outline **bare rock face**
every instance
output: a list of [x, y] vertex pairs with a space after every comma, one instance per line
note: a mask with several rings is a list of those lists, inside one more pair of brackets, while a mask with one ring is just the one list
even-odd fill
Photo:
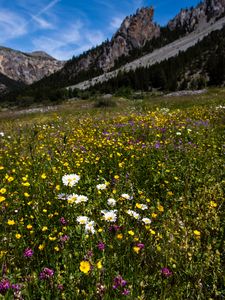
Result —
[[73, 69], [73, 73], [77, 73], [82, 70], [82, 71], [90, 69], [93, 65], [96, 68], [102, 69], [103, 71], [107, 71], [113, 67], [117, 59], [123, 55], [128, 55], [129, 51], [133, 50], [133, 49], [142, 47], [148, 41], [155, 37], [158, 37], [160, 34], [160, 27], [153, 22], [153, 17], [154, 11], [152, 7], [147, 7], [136, 11], [137, 12], [133, 15], [126, 17], [122, 23], [121, 26], [110, 41], [106, 42], [101, 46], [96, 48], [92, 51], [89, 51], [86, 56], [82, 57], [79, 61], [76, 62], [76, 66]]
[[206, 0], [204, 1], [194, 8], [186, 9], [182, 9], [179, 14], [172, 19], [168, 24], [169, 29], [172, 30], [178, 28], [182, 29], [187, 32], [190, 32], [201, 26], [206, 26], [209, 21], [213, 22], [214, 21], [225, 13], [225, 0]]
[[43, 52], [36, 52], [29, 54], [14, 50], [8, 48], [0, 47], [0, 73], [1, 73], [9, 78], [19, 82], [22, 82], [26, 84], [30, 84], [41, 79], [45, 76], [47, 76], [57, 71], [63, 67], [65, 63], [55, 59]]
[[146, 42], [160, 35], [160, 27], [153, 22], [154, 11], [152, 7], [147, 7], [136, 11], [136, 14], [126, 17], [122, 23], [121, 26], [112, 39], [108, 48], [104, 53], [100, 62], [100, 67], [105, 71], [113, 67], [115, 62], [120, 56], [124, 55], [128, 55], [130, 51], [136, 48], [139, 48], [144, 46]]

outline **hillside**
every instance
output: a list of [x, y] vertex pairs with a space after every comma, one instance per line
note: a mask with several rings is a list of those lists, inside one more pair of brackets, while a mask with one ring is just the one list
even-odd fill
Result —
[[[100, 75], [106, 76], [105, 74], [139, 58], [153, 52], [153, 51], [180, 39], [193, 32], [197, 33], [196, 39], [201, 38], [201, 31], [205, 36], [205, 30], [208, 35], [208, 30], [219, 18], [223, 17], [225, 8], [225, 0], [205, 0], [195, 7], [187, 9], [182, 9], [165, 27], [161, 27], [154, 22], [154, 11], [152, 7], [145, 7], [136, 11], [136, 13], [125, 18], [120, 27], [110, 41], [106, 41], [97, 47], [90, 50], [77, 57], [74, 57], [65, 64], [64, 68], [58, 72], [40, 82], [40, 87], [46, 85], [54, 87], [63, 87], [76, 84]], [[190, 46], [194, 45], [191, 42]]]
[[[217, 30], [221, 30], [225, 22], [224, 9], [225, 11], [225, 0], [205, 0], [195, 7], [181, 10], [165, 27], [160, 27], [154, 23], [153, 18], [154, 11], [152, 7], [146, 7], [139, 10], [133, 15], [126, 17], [120, 27], [111, 40], [103, 43], [97, 47], [69, 60], [62, 68], [50, 76], [46, 76], [41, 80], [36, 82], [19, 92], [7, 94], [0, 100], [19, 103], [27, 103], [46, 101], [56, 102], [69, 97], [77, 96], [77, 89], [84, 90], [92, 87], [96, 92], [98, 88], [102, 90], [113, 90], [117, 84], [111, 82], [119, 82], [119, 86], [129, 86], [134, 89], [139, 88], [144, 82], [145, 90], [153, 88], [170, 89], [178, 89], [186, 85], [181, 83], [186, 80], [186, 76], [191, 72], [190, 68], [195, 62], [196, 57], [187, 57], [188, 61], [183, 78], [177, 74], [182, 71], [179, 65], [174, 64], [168, 79], [164, 77], [165, 70], [162, 70], [159, 63], [175, 57], [181, 53], [195, 46], [201, 48], [201, 41], [208, 35]], [[153, 70], [157, 69], [156, 80], [150, 76], [146, 76], [152, 80], [148, 82], [144, 79], [139, 85], [138, 80], [141, 78], [136, 78], [134, 83], [132, 78], [144, 70]], [[220, 40], [214, 40], [210, 46], [210, 54], [213, 54], [216, 50]], [[210, 70], [200, 79], [206, 84], [213, 84], [209, 77]], [[38, 52], [28, 55], [36, 58], [41, 56], [45, 61], [50, 58], [42, 53]], [[202, 73], [205, 62], [197, 66], [199, 67], [194, 69], [197, 75]], [[151, 83], [159, 80], [160, 75], [167, 84]], [[171, 83], [175, 78], [180, 81], [177, 84]], [[189, 81], [196, 76], [192, 74]], [[188, 82], [186, 87], [192, 87]], [[62, 89], [67, 87], [67, 91]]]
[[[12, 49], [4, 47], [0, 47], [0, 73], [9, 78], [15, 82], [26, 84], [30, 84], [41, 79], [45, 76], [49, 76], [51, 74], [55, 72], [63, 67], [64, 63], [55, 59], [46, 53], [39, 51], [31, 53], [26, 53]], [[13, 84], [5, 87], [7, 88], [13, 88]], [[4, 82], [0, 81], [0, 84], [4, 84]]]
[[110, 93], [116, 92], [119, 89], [124, 87], [139, 90], [143, 90], [147, 91], [152, 89], [169, 90], [196, 89], [212, 85], [217, 86], [224, 85], [225, 79], [225, 26], [221, 30], [213, 31], [201, 41], [183, 52], [179, 52], [177, 56], [169, 58], [149, 66], [150, 67], [142, 66], [138, 67], [129, 71], [121, 71], [117, 73], [117, 76], [101, 83], [92, 86], [92, 90]]
[[111, 79], [118, 76], [118, 74], [122, 73], [126, 73], [132, 70], [136, 70], [138, 68], [145, 68], [153, 65], [160, 62], [168, 59], [177, 55], [181, 52], [185, 51], [189, 48], [199, 43], [202, 39], [213, 31], [222, 29], [225, 22], [225, 17], [223, 17], [210, 26], [206, 27], [202, 30], [196, 30], [182, 38], [179, 39], [161, 48], [156, 50], [151, 53], [146, 55], [127, 64], [114, 71], [106, 73], [97, 77], [90, 79], [92, 80], [85, 81], [73, 86], [69, 87], [73, 89], [76, 88], [84, 90], [89, 88], [99, 83], [102, 83]]

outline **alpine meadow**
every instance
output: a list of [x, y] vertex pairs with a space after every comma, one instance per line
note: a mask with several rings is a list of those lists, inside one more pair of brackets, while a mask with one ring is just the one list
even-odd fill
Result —
[[225, 300], [225, 0], [182, 1], [158, 0], [104, 0], [75, 1], [65, 0], [0, 0], [0, 242], [0, 300]]

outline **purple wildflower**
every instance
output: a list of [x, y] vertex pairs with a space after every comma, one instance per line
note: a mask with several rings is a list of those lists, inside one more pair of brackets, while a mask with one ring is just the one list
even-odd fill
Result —
[[103, 242], [99, 242], [97, 246], [100, 251], [103, 251], [105, 248], [105, 244]]
[[159, 141], [156, 141], [155, 146], [156, 149], [159, 149], [161, 145]]
[[60, 237], [60, 241], [64, 243], [65, 242], [70, 238], [66, 235], [64, 235]]
[[2, 279], [0, 282], [0, 294], [5, 295], [7, 291], [10, 287], [10, 281], [7, 279]]
[[163, 267], [161, 270], [161, 273], [163, 277], [167, 277], [166, 278], [171, 276], [172, 275], [172, 271], [170, 271], [167, 267]]
[[67, 225], [68, 223], [64, 217], [61, 217], [60, 220], [61, 225]]
[[124, 289], [122, 293], [122, 295], [126, 295], [124, 296], [129, 295], [130, 291], [128, 289]]
[[109, 228], [109, 231], [114, 232], [114, 233], [118, 231], [118, 230], [122, 230], [122, 226], [120, 226], [113, 224], [115, 225], [111, 225]]
[[127, 281], [123, 279], [121, 275], [119, 275], [115, 277], [114, 280], [113, 289], [117, 289], [119, 287], [124, 287], [127, 283]]
[[58, 284], [57, 286], [58, 290], [62, 291], [64, 288], [63, 284]]
[[142, 243], [137, 243], [137, 245], [135, 245], [141, 249], [142, 249], [146, 246]]
[[23, 257], [32, 257], [34, 253], [32, 249], [30, 248], [26, 248], [24, 251], [23, 255], [25, 256]]
[[50, 278], [54, 275], [54, 270], [50, 269], [46, 267], [42, 270], [42, 271], [39, 276], [40, 279], [43, 280]]
[[16, 291], [20, 291], [21, 289], [21, 285], [19, 284], [13, 284], [12, 283], [11, 288]]
[[92, 250], [88, 250], [87, 252], [87, 256], [88, 258], [93, 256], [93, 251]]

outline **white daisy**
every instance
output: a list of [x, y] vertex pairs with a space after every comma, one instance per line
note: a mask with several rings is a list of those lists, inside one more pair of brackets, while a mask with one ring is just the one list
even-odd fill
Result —
[[76, 202], [77, 203], [87, 202], [88, 201], [88, 197], [87, 197], [83, 195], [77, 195]]
[[70, 194], [72, 195], [68, 195], [67, 200], [69, 204], [74, 204], [76, 202], [78, 195], [76, 194]]
[[140, 215], [134, 211], [133, 210], [129, 210], [127, 211], [128, 215], [129, 215], [135, 218], [136, 219], [140, 219]]
[[94, 234], [95, 232], [94, 225], [94, 221], [89, 221], [89, 222], [85, 224], [85, 232], [87, 233], [91, 232], [90, 233]]
[[142, 220], [145, 224], [146, 225], [152, 224], [150, 223], [152, 222], [151, 219], [144, 217], [146, 218], [142, 218]]
[[131, 200], [132, 198], [133, 197], [128, 194], [124, 193], [120, 196], [123, 198], [127, 200]]
[[108, 222], [115, 222], [117, 219], [117, 210], [108, 210], [110, 211], [105, 210], [101, 210], [101, 212], [103, 215], [103, 219]]
[[107, 185], [103, 183], [104, 184], [99, 184], [95, 187], [99, 190], [105, 190], [107, 187]]
[[114, 207], [116, 204], [116, 200], [112, 198], [110, 198], [107, 200], [107, 204], [112, 207]]
[[77, 184], [80, 179], [80, 176], [76, 174], [67, 174], [62, 177], [62, 181], [65, 186], [69, 186], [72, 187]]
[[76, 221], [80, 224], [85, 225], [89, 222], [89, 218], [86, 216], [78, 216], [76, 219]]

